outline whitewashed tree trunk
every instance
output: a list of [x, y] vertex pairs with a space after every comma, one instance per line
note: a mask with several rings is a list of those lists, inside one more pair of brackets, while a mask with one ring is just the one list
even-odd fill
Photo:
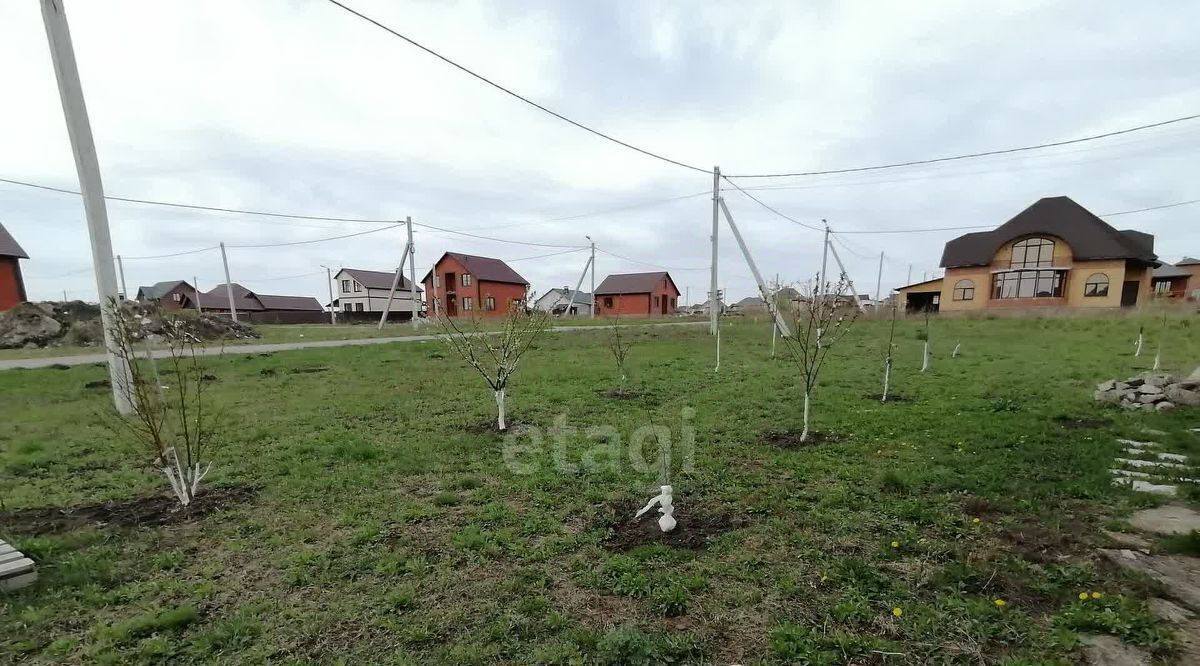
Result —
[[1139, 333], [1138, 337], [1135, 344], [1135, 357], [1141, 356], [1142, 351], [1144, 338], [1142, 333]]
[[506, 430], [505, 411], [505, 389], [501, 389], [496, 391], [495, 392], [495, 398], [498, 410], [498, 429], [502, 431]]
[[180, 460], [176, 450], [171, 447], [160, 460], [160, 470], [167, 479], [173, 493], [184, 507], [188, 507], [196, 495], [201, 481], [211, 469], [212, 463], [202, 470], [199, 462], [195, 463], [193, 467], [185, 467]]
[[1153, 364], [1152, 370], [1157, 372], [1160, 368], [1161, 362], [1161, 349], [1156, 352]]
[[952, 352], [952, 358], [956, 358], [958, 355], [961, 345], [961, 343], [956, 343], [956, 344]]
[[929, 349], [929, 345], [928, 341], [925, 341], [923, 349], [923, 358], [921, 370], [922, 373], [926, 372], [929, 367], [930, 363]]
[[890, 357], [885, 360], [885, 366], [883, 380], [883, 385], [881, 397], [881, 402], [886, 402], [888, 396], [890, 381], [891, 361]]
[[803, 427], [800, 439], [801, 443], [807, 441], [809, 433], [810, 398], [810, 392], [806, 389], [804, 394], [803, 417]]

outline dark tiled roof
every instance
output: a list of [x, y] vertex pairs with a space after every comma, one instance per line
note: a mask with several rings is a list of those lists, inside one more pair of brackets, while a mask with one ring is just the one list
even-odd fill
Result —
[[[498, 259], [452, 252], [446, 252], [438, 261], [435, 266], [441, 263], [446, 257], [450, 257], [464, 266], [469, 274], [477, 280], [528, 285], [528, 281], [517, 273], [503, 261]], [[422, 282], [429, 280], [432, 270], [422, 278]]]
[[1157, 258], [1153, 251], [1153, 235], [1131, 230], [1119, 231], [1066, 196], [1042, 198], [995, 230], [965, 234], [946, 243], [941, 263], [941, 267], [984, 266], [990, 264], [995, 254], [1005, 243], [1022, 236], [1041, 234], [1051, 235], [1062, 239], [1069, 245], [1076, 260], [1129, 259], [1156, 264]]
[[[347, 274], [366, 288], [390, 290], [395, 273], [391, 272], [345, 268], [338, 272], [338, 277], [343, 273]], [[409, 291], [409, 279], [402, 274], [398, 289], [400, 291]], [[420, 285], [416, 291], [421, 292]]]
[[[254, 294], [240, 284], [232, 283], [234, 299], [234, 305], [237, 310], [252, 311], [260, 311], [265, 309], [261, 303], [256, 299]], [[226, 284], [221, 284], [200, 295], [201, 308], [222, 309], [228, 309], [229, 302]]]
[[670, 281], [676, 292], [679, 292], [668, 272], [656, 272], [621, 274], [615, 274], [607, 276], [596, 289], [595, 295], [649, 293], [657, 289], [659, 285], [664, 278]]
[[21, 258], [27, 258], [29, 257], [8, 231], [0, 223], [0, 256], [7, 256]]
[[[556, 297], [561, 297], [561, 304], [565, 306], [572, 298], [572, 290], [568, 288], [555, 288], [546, 292], [542, 297], [553, 294]], [[574, 293], [574, 304], [593, 304], [594, 298], [592, 294], [586, 292], [578, 291]]]
[[173, 289], [180, 285], [184, 285], [190, 287], [191, 285], [185, 281], [179, 280], [166, 281], [158, 282], [151, 286], [145, 286], [139, 287], [137, 294], [137, 300], [158, 300], [162, 298]]
[[1174, 265], [1179, 266], [1200, 265], [1200, 259], [1197, 259], [1189, 257], [1185, 257]]
[[323, 311], [323, 308], [316, 298], [304, 296], [268, 295], [257, 295], [258, 300], [266, 310], [316, 311]]
[[1153, 270], [1152, 277], [1157, 278], [1191, 277], [1191, 273], [1174, 265], [1164, 262], [1161, 266]]

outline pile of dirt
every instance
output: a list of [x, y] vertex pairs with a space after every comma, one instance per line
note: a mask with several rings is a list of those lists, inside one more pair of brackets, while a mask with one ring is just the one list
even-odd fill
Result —
[[832, 432], [824, 432], [810, 431], [806, 440], [801, 440], [802, 430], [772, 430], [765, 433], [761, 439], [763, 443], [783, 449], [798, 449], [822, 444], [842, 442], [848, 440], [851, 436]]
[[608, 519], [605, 525], [607, 533], [603, 543], [604, 547], [612, 551], [624, 552], [644, 545], [657, 544], [688, 550], [702, 550], [720, 535], [744, 526], [746, 521], [733, 518], [718, 507], [679, 501], [675, 505], [674, 517], [678, 523], [671, 532], [662, 532], [658, 524], [659, 512], [655, 510], [646, 513], [639, 519], [632, 518], [644, 503], [630, 500], [617, 503], [615, 514]]
[[[77, 301], [65, 302], [21, 303], [8, 311], [0, 312], [0, 348], [39, 348], [63, 345], [84, 346], [101, 346], [103, 342], [103, 331], [100, 319], [101, 311], [98, 305]], [[156, 344], [162, 342], [168, 333], [181, 333], [196, 342], [231, 339], [250, 339], [261, 337], [252, 327], [218, 316], [188, 312], [165, 312], [155, 305], [130, 301], [121, 304], [139, 323], [138, 338]]]
[[125, 527], [157, 526], [189, 522], [219, 510], [241, 506], [258, 494], [256, 488], [244, 486], [215, 486], [201, 489], [189, 507], [182, 507], [175, 497], [166, 492], [126, 500], [67, 507], [44, 507], [16, 510], [0, 513], [0, 529], [20, 534], [36, 535], [65, 532], [89, 526], [110, 526]]

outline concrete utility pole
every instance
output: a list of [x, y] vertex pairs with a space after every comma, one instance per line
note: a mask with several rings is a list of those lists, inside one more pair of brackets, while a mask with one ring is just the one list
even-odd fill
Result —
[[[411, 241], [405, 245], [401, 260], [396, 270], [389, 292], [388, 298], [386, 302], [377, 328], [381, 331], [390, 313], [390, 308], [391, 304], [400, 282], [405, 264], [406, 260], [410, 259], [411, 249]], [[368, 304], [370, 299], [368, 294]]]
[[125, 275], [123, 267], [123, 262], [121, 256], [117, 254], [116, 258], [120, 279], [121, 292], [122, 300], [127, 300], [129, 297], [125, 279]]
[[910, 263], [908, 267], [908, 272], [906, 280], [906, 285], [911, 283], [911, 281], [913, 265]]
[[588, 236], [584, 236], [590, 241], [591, 249], [591, 258], [590, 262], [591, 268], [591, 291], [592, 303], [590, 307], [590, 311], [589, 318], [594, 319], [596, 311], [595, 280], [595, 242]]
[[719, 313], [718, 284], [718, 241], [719, 219], [720, 173], [719, 165], [713, 167], [713, 182], [711, 244], [712, 257], [711, 265], [709, 307], [710, 311], [710, 335], [717, 335]]
[[748, 248], [725, 203], [723, 198], [720, 198], [720, 207], [746, 261], [750, 269], [766, 305], [774, 320], [775, 326], [783, 336], [790, 337], [790, 331], [782, 316], [772, 302], [770, 294], [756, 264], [753, 259]]
[[222, 259], [225, 277], [225, 283], [231, 317], [233, 322], [238, 322], [238, 317], [235, 305], [231, 279], [228, 264], [225, 245], [222, 241], [219, 245]]
[[111, 384], [115, 408], [122, 415], [133, 414], [134, 408], [128, 396], [132, 379], [128, 362], [114, 353], [113, 313], [108, 305], [118, 299], [117, 278], [112, 261], [113, 254], [104, 195], [98, 160], [82, 91], [82, 87], [62, 0], [41, 0], [42, 15], [78, 175], [88, 228], [97, 290], [101, 306], [101, 314]]
[[823, 249], [821, 268], [818, 280], [817, 290], [823, 300], [826, 289], [825, 284], [827, 280], [827, 260], [830, 243], [829, 237], [830, 230], [826, 220], [822, 219], [825, 228], [824, 232]]
[[197, 314], [201, 313], [202, 309], [200, 299], [200, 292], [198, 288], [198, 279], [193, 275], [193, 285], [195, 298], [195, 302]]
[[326, 269], [327, 275], [327, 284], [329, 295], [330, 321], [331, 325], [336, 325], [336, 310], [334, 303], [332, 284], [332, 277], [331, 268], [322, 264], [321, 267]]
[[[571, 310], [574, 306], [575, 300], [584, 279], [587, 276], [592, 263], [592, 257], [585, 264], [585, 265], [577, 283], [575, 290], [571, 292], [567, 307], [564, 314], [570, 317]], [[553, 312], [554, 308], [563, 300], [561, 295], [550, 307], [550, 311]]]
[[410, 216], [406, 216], [407, 233], [409, 252], [410, 295], [411, 321], [414, 327], [419, 326], [418, 316], [419, 308], [416, 298], [417, 289], [415, 283], [415, 247], [413, 235], [413, 224]]
[[875, 300], [877, 305], [880, 301], [881, 297], [881, 286], [882, 272], [884, 261], [884, 254], [881, 250], [877, 276], [877, 286], [875, 294]]
[[850, 289], [856, 305], [860, 312], [866, 311], [855, 287], [853, 282], [840, 258], [835, 246], [830, 245], [829, 248], [832, 252], [836, 262], [841, 272], [841, 276], [846, 280], [848, 288]]

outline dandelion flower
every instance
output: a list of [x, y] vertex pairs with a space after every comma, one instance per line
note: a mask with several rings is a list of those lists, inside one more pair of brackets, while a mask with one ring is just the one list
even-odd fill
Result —
[[1090, 597], [1089, 596], [1087, 592], [1081, 592], [1079, 595], [1079, 599], [1082, 600], [1086, 600]]
[[1103, 597], [1102, 593], [1098, 591], [1093, 591], [1091, 594], [1091, 598], [1094, 599], [1099, 599]]
[[895, 617], [901, 617], [903, 613], [902, 609], [898, 607], [894, 607], [896, 608], [893, 608], [892, 613]]
[[891, 547], [894, 548], [898, 548], [899, 546], [900, 545], [898, 541], [892, 541], [891, 543]]
[[995, 601], [994, 599], [994, 604], [998, 607], [1004, 607], [1008, 604], [1007, 603], [1004, 599], [996, 599]]
[[972, 519], [972, 523], [975, 524], [979, 524], [981, 523], [981, 519], [978, 517], [976, 517]]

